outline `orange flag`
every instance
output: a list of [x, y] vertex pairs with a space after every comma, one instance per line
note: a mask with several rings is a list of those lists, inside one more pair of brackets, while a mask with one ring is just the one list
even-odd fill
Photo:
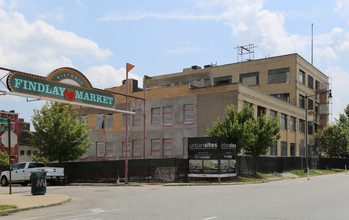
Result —
[[127, 63], [127, 72], [131, 71], [135, 66], [129, 63]]

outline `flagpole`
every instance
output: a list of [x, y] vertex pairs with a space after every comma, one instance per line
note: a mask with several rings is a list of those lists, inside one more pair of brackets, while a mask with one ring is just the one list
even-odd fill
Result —
[[[125, 145], [126, 149], [125, 162], [125, 184], [128, 184], [128, 114], [126, 114], [126, 126], [125, 124], [126, 131], [126, 135], [125, 140], [126, 138]], [[128, 111], [128, 63], [126, 63], [126, 111]]]

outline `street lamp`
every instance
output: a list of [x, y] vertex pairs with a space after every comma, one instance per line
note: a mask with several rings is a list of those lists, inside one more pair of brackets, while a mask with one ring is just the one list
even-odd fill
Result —
[[306, 105], [305, 110], [305, 137], [306, 141], [305, 139], [306, 158], [306, 167], [308, 175], [308, 181], [309, 179], [309, 172], [308, 153], [309, 155], [308, 146], [308, 98], [314, 96], [318, 94], [327, 93], [328, 91], [328, 98], [330, 99], [332, 98], [332, 94], [331, 89], [329, 90], [318, 92], [312, 95], [306, 95], [305, 98]]

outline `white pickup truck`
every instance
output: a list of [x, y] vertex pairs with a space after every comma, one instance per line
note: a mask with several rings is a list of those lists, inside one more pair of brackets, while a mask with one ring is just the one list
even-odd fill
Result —
[[[22, 162], [18, 163], [12, 167], [11, 176], [11, 183], [19, 183], [23, 186], [27, 186], [30, 181], [31, 172], [43, 171], [46, 172], [46, 178], [48, 182], [63, 181], [64, 179], [64, 168], [54, 167], [46, 167], [44, 163], [38, 162]], [[5, 172], [1, 172], [0, 180], [2, 186], [7, 186], [9, 182], [9, 171], [3, 171]]]

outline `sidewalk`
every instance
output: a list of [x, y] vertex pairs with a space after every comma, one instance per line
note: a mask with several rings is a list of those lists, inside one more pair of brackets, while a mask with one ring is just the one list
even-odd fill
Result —
[[15, 205], [18, 207], [15, 209], [0, 210], [0, 217], [6, 213], [11, 213], [16, 212], [20, 210], [25, 210], [29, 209], [47, 207], [62, 204], [69, 201], [70, 197], [65, 195], [55, 194], [36, 195], [34, 196], [30, 194], [22, 194], [15, 193], [11, 194], [0, 194], [0, 205]]

